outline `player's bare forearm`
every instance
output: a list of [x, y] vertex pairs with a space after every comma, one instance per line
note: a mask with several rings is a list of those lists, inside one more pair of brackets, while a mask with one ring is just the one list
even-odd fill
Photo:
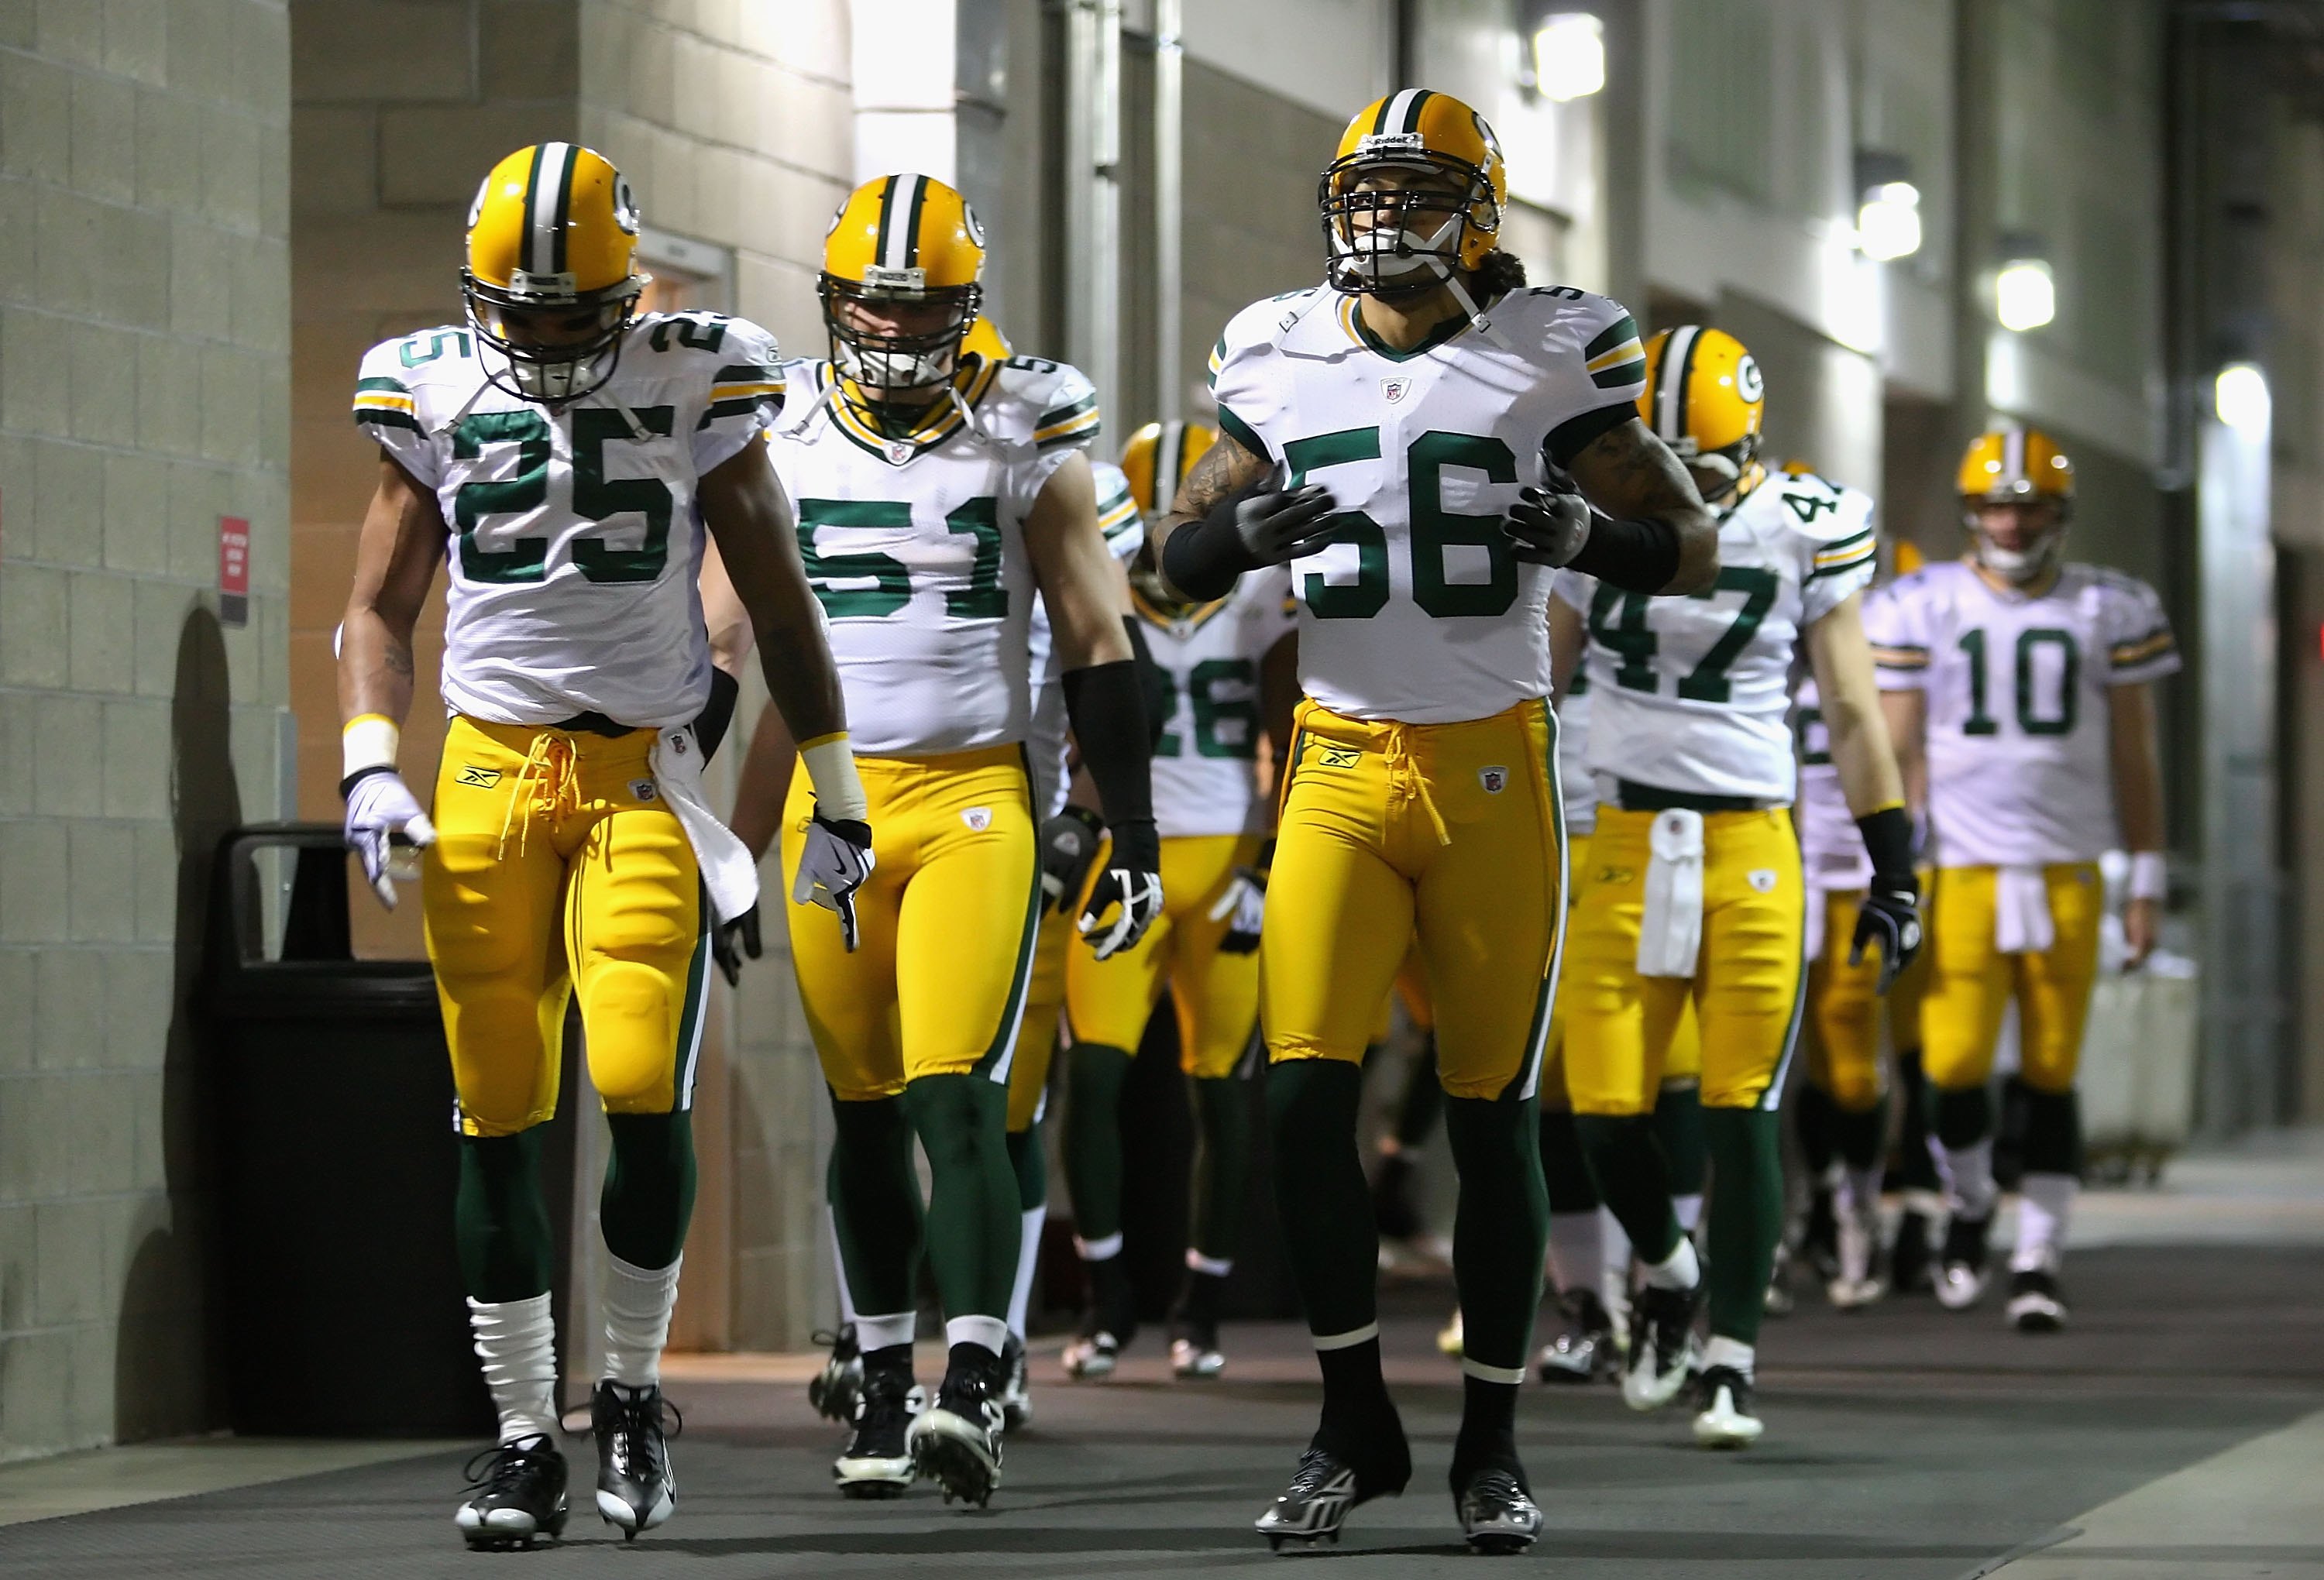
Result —
[[1106, 546], [1098, 523], [1094, 482], [1085, 456], [1076, 453], [1057, 465], [1028, 513], [1023, 528], [1028, 555], [1049, 616], [1061, 672], [1130, 660], [1134, 656], [1122, 623], [1127, 589], [1118, 563]]
[[1618, 519], [1655, 521], [1674, 528], [1679, 538], [1678, 569], [1658, 592], [1666, 596], [1704, 591], [1714, 584], [1719, 572], [1718, 525], [1677, 456], [1640, 421], [1634, 418], [1618, 423], [1592, 440], [1573, 456], [1566, 467], [1590, 503], [1606, 515]]
[[1149, 542], [1154, 564], [1164, 565], [1163, 551], [1171, 536], [1182, 527], [1204, 519], [1220, 504], [1263, 482], [1273, 469], [1271, 463], [1252, 454], [1224, 432], [1189, 470], [1171, 507], [1149, 529]]
[[2110, 687], [2108, 694], [2111, 767], [2115, 802], [2124, 847], [2132, 852], [2163, 850], [2165, 836], [2162, 783], [2156, 739], [2155, 711], [2151, 684]]
[[715, 540], [706, 545], [698, 588], [713, 666], [739, 681], [756, 638], [750, 618], [725, 569], [722, 556]]
[[337, 687], [343, 721], [372, 713], [401, 724], [409, 712], [414, 687], [413, 633], [443, 551], [445, 529], [432, 493], [383, 453], [379, 479], [359, 534], [355, 574], [341, 627]]
[[703, 515], [754, 636], [769, 692], [796, 740], [810, 742], [846, 730], [845, 709], [838, 672], [825, 637], [822, 619], [801, 558], [790, 504], [761, 445], [754, 443], [701, 478], [699, 495]]
[[1586, 631], [1582, 613], [1563, 599], [1554, 596], [1550, 599], [1547, 618], [1553, 682], [1552, 705], [1561, 704], [1570, 694], [1583, 662]]
[[1890, 737], [1870, 649], [1860, 620], [1860, 594], [1852, 594], [1807, 629], [1807, 642], [1831, 749], [1850, 813], [1859, 818], [1904, 801], [1902, 774]]
[[1927, 804], [1925, 743], [1926, 694], [1917, 690], [1883, 690], [1880, 694], [1880, 705], [1908, 809], [1917, 817], [1923, 814]]
[[761, 712], [752, 736], [742, 765], [731, 827], [756, 859], [762, 859], [779, 830], [782, 811], [798, 763], [797, 748], [778, 707], [770, 703]]

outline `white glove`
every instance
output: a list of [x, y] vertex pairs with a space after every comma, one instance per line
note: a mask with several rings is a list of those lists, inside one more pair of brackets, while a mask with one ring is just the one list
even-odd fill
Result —
[[401, 834], [408, 846], [420, 849], [435, 842], [436, 830], [407, 785], [394, 770], [383, 767], [360, 775], [346, 790], [344, 842], [361, 858], [366, 876], [383, 905], [392, 910], [399, 904], [394, 877], [390, 868], [392, 837]]
[[818, 811], [812, 815], [791, 892], [794, 904], [815, 904], [834, 911], [839, 918], [845, 949], [853, 953], [860, 941], [853, 896], [875, 868], [870, 826], [862, 821], [829, 821]]
[[1232, 916], [1218, 947], [1220, 952], [1237, 955], [1250, 954], [1259, 947], [1263, 922], [1266, 892], [1263, 881], [1253, 868], [1239, 868], [1226, 890], [1207, 914], [1213, 923]]

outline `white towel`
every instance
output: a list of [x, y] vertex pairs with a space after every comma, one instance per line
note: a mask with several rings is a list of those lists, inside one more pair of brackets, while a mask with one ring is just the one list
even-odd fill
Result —
[[702, 752], [690, 727], [681, 726], [662, 730], [650, 757], [650, 765], [661, 796], [680, 822], [694, 850], [718, 920], [722, 923], [737, 919], [758, 904], [759, 890], [757, 869], [745, 845], [713, 813], [701, 790]]
[[1674, 808], [1657, 814], [1650, 831], [1650, 855], [1645, 883], [1644, 912], [1636, 966], [1640, 976], [1690, 978], [1695, 975], [1701, 942], [1703, 900], [1703, 818], [1699, 812]]
[[1996, 949], [2002, 953], [2040, 953], [2049, 951], [2056, 941], [2044, 871], [2037, 866], [2006, 866], [1997, 868], [1996, 885]]
[[1825, 958], [1827, 931], [1829, 926], [1829, 891], [1812, 884], [1805, 889], [1805, 958], [1812, 962]]

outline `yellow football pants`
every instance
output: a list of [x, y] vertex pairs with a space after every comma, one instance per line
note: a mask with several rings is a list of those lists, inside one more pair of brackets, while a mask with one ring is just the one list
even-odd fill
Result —
[[1236, 868], [1255, 863], [1260, 844], [1258, 835], [1174, 837], [1161, 841], [1164, 911], [1136, 945], [1102, 962], [1086, 947], [1071, 954], [1065, 968], [1067, 1015], [1074, 1040], [1134, 1052], [1165, 987], [1171, 993], [1177, 1022], [1182, 1068], [1189, 1075], [1208, 1079], [1231, 1075], [1249, 1048], [1258, 1007], [1259, 964], [1257, 953], [1227, 954], [1218, 949], [1232, 917], [1210, 915], [1233, 883]]
[[[835, 917], [819, 906], [788, 904], [792, 956], [806, 1015], [828, 1084], [842, 1102], [897, 1096], [909, 1079], [938, 1074], [976, 1073], [1007, 1084], [1035, 951], [1038, 893], [1037, 844], [1022, 751], [1013, 745], [922, 758], [859, 757], [856, 764], [869, 800], [876, 869], [855, 896], [860, 946], [847, 952]], [[786, 895], [797, 869], [813, 806], [807, 776], [792, 779], [781, 836]]]
[[[1554, 997], [1544, 1061], [1543, 1099], [1545, 1106], [1561, 1107], [1568, 1104], [1563, 1062], [1566, 1029], [1566, 1009], [1574, 990], [1570, 970], [1563, 974]], [[1663, 1083], [1665, 1087], [1700, 1079], [1702, 1066], [1700, 1024], [1691, 997], [1682, 1006], [1680, 1019], [1663, 1062]], [[1591, 834], [1568, 834], [1568, 867], [1574, 878], [1569, 886], [1569, 896], [1579, 896], [1582, 877], [1589, 869]], [[1569, 938], [1572, 923], [1572, 905], [1568, 907]]]
[[1532, 700], [1480, 721], [1427, 725], [1350, 720], [1306, 701], [1297, 710], [1261, 952], [1261, 1018], [1270, 1061], [1323, 1058], [1361, 1062], [1380, 1006], [1416, 934], [1434, 1014], [1440, 1081], [1452, 1097], [1489, 1099], [1535, 1091], [1563, 917], [1562, 822], [1554, 767], [1555, 725], [1545, 703]]
[[1964, 1090], [1981, 1086], [1989, 1079], [2005, 1008], [2013, 997], [2018, 1005], [2022, 1079], [2036, 1091], [2061, 1094], [2072, 1090], [2098, 965], [2104, 888], [2094, 863], [2049, 866], [2044, 872], [2054, 935], [2053, 946], [2044, 952], [2004, 955], [1996, 949], [1996, 868], [1940, 868], [1935, 875], [1928, 950], [1930, 976], [1922, 1014], [1923, 1064], [1930, 1081], [1941, 1090]]
[[1069, 896], [1066, 902], [1040, 917], [1023, 1022], [1011, 1061], [1007, 1128], [1011, 1134], [1027, 1131], [1039, 1116], [1059, 1034], [1059, 1016], [1065, 995], [1066, 964], [1081, 903]]
[[459, 718], [448, 729], [431, 814], [438, 837], [424, 856], [422, 898], [427, 950], [435, 970], [455, 1078], [456, 1127], [471, 1136], [510, 1135], [552, 1118], [558, 1104], [563, 1024], [568, 998], [578, 991], [591, 1079], [609, 1112], [660, 1115], [689, 1107], [700, 1048], [711, 925], [695, 854], [678, 822], [658, 797], [648, 760], [658, 733], [641, 729], [616, 738]]
[[1704, 814], [1703, 914], [1698, 974], [1690, 978], [1641, 977], [1637, 969], [1653, 813], [1601, 806], [1579, 891], [1566, 965], [1564, 1073], [1575, 1112], [1624, 1116], [1649, 1113], [1673, 1065], [1672, 1052], [1690, 998], [1699, 1019], [1701, 1100], [1706, 1107], [1771, 1107], [1780, 1099], [1784, 1067], [1796, 1041], [1803, 993], [1804, 919], [1802, 865], [1793, 824], [1785, 810], [1711, 812]]
[[[1826, 934], [1821, 957], [1810, 961], [1803, 1032], [1808, 1079], [1844, 1111], [1864, 1113], [1878, 1103], [1886, 1087], [1880, 1040], [1884, 1001], [1877, 989], [1882, 958], [1875, 948], [1858, 964], [1849, 964], [1851, 942], [1864, 896], [1862, 891], [1829, 891], [1826, 899]], [[1924, 949], [1892, 984], [1885, 999], [1885, 1010], [1896, 1048], [1916, 1047], [1931, 952]], [[1924, 914], [1924, 926], [1933, 927], [1932, 916]]]

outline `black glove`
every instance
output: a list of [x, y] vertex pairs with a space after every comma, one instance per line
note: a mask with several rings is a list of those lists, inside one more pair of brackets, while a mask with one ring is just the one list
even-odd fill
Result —
[[731, 986], [738, 986], [742, 957], [756, 960], [762, 957], [762, 942], [757, 905], [753, 906], [741, 916], [719, 925], [715, 931], [712, 942], [714, 959]]
[[1890, 806], [1857, 820], [1875, 871], [1855, 927], [1849, 964], [1859, 965], [1868, 949], [1877, 942], [1883, 953], [1877, 991], [1883, 994], [1922, 948], [1923, 931], [1920, 914], [1918, 885], [1913, 866], [1914, 831], [1911, 817], [1902, 806]]
[[1105, 832], [1098, 814], [1084, 807], [1070, 805], [1043, 823], [1039, 832], [1042, 895], [1039, 912], [1044, 915], [1078, 896], [1093, 864]]
[[1569, 475], [1554, 466], [1546, 471], [1547, 488], [1524, 487], [1505, 513], [1500, 524], [1517, 558], [1524, 562], [1561, 567], [1571, 564], [1588, 542], [1592, 528], [1592, 512]]
[[1098, 880], [1076, 925], [1092, 944], [1101, 961], [1135, 944], [1159, 914], [1164, 899], [1159, 868], [1158, 836], [1152, 818], [1127, 820], [1111, 826], [1111, 844], [1105, 869]]

